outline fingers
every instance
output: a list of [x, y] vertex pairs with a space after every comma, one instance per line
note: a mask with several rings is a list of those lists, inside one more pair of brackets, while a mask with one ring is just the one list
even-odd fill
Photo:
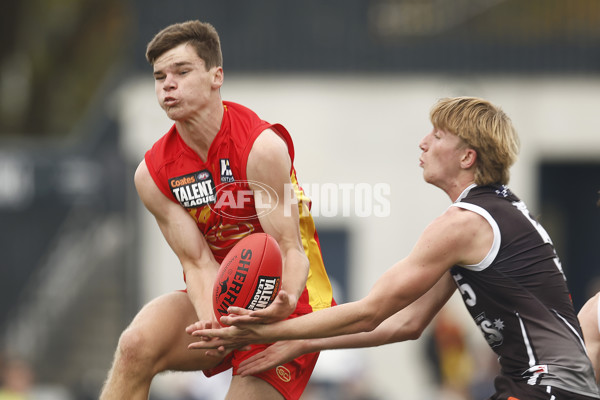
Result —
[[264, 364], [263, 362], [264, 356], [262, 352], [261, 352], [241, 362], [238, 368], [237, 373], [243, 376], [256, 374], [262, 372], [267, 369], [260, 369]]
[[188, 349], [196, 349], [215, 350], [220, 351], [220, 349], [224, 351], [227, 349], [226, 342], [218, 338], [213, 338], [209, 340], [200, 340], [196, 342], [191, 343], [188, 345]]
[[206, 338], [209, 340], [202, 340], [205, 341], [209, 341], [216, 338], [223, 337], [228, 337], [227, 332], [229, 331], [225, 328], [221, 329], [213, 329], [207, 328], [209, 329], [199, 328], [201, 329], [194, 330], [190, 332], [187, 332], [192, 336], [196, 336], [204, 338]]
[[209, 320], [211, 321], [198, 321], [186, 327], [186, 333], [191, 334], [195, 331], [205, 329], [215, 329], [220, 327], [220, 326], [217, 321], [213, 320]]
[[231, 314], [236, 315], [248, 315], [253, 312], [244, 308], [233, 306], [232, 306], [228, 308], [228, 312], [231, 316]]
[[219, 348], [215, 349], [210, 349], [205, 352], [205, 356], [206, 355], [210, 357], [219, 358], [223, 357], [226, 353], [226, 351], [225, 347], [221, 346]]
[[277, 359], [267, 356], [263, 351], [243, 361], [239, 366], [237, 372], [239, 375], [244, 376], [254, 375], [265, 371], [271, 369], [280, 364]]
[[221, 323], [225, 325], [232, 326], [240, 326], [245, 324], [249, 324], [258, 323], [264, 322], [260, 315], [254, 315], [255, 312], [252, 312], [252, 316], [248, 314], [249, 315], [239, 315], [233, 314], [226, 316], [221, 317]]
[[191, 334], [195, 331], [203, 328], [200, 325], [199, 327], [200, 321], [199, 321], [186, 327], [186, 333]]

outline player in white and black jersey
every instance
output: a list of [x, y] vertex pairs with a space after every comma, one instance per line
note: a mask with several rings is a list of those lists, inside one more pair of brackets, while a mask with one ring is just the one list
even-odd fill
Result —
[[235, 308], [228, 310], [237, 314], [222, 318], [220, 322], [233, 327], [213, 330], [194, 330], [202, 325], [187, 328], [192, 335], [214, 338], [192, 344], [191, 348], [207, 348], [214, 352], [248, 344], [290, 339], [308, 339], [277, 343], [256, 357], [248, 359], [237, 371], [244, 375], [270, 368], [298, 354], [324, 349], [373, 346], [417, 338], [458, 287], [466, 306], [494, 352], [498, 354], [501, 371], [494, 383], [496, 391], [488, 400], [579, 400], [600, 399], [591, 362], [586, 354], [582, 331], [574, 309], [560, 263], [548, 234], [529, 213], [525, 205], [505, 186], [509, 179], [509, 169], [516, 159], [519, 145], [518, 137], [510, 120], [502, 110], [485, 100], [469, 97], [441, 99], [433, 108], [430, 114], [433, 130], [420, 141], [420, 163], [425, 181], [442, 189], [454, 203], [427, 227], [410, 253], [384, 273], [365, 298], [294, 319], [267, 325], [252, 323], [252, 318], [262, 313]]
[[498, 354], [503, 374], [496, 379], [496, 387], [508, 395], [527, 389], [514, 389], [515, 381], [525, 387], [546, 387], [564, 390], [584, 395], [590, 395], [590, 364], [585, 352], [585, 345], [558, 257], [555, 252], [550, 238], [544, 229], [529, 213], [525, 204], [503, 185], [478, 186], [474, 184], [466, 189], [452, 206], [471, 211], [480, 215], [490, 224], [494, 233], [494, 240], [490, 251], [481, 262], [471, 265], [456, 265], [450, 271], [462, 295], [468, 310], [492, 349]]

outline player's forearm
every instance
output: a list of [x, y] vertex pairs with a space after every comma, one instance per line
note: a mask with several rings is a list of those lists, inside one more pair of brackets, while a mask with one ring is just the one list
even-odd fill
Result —
[[377, 318], [371, 307], [365, 306], [365, 301], [348, 303], [334, 307], [321, 310], [295, 318], [283, 321], [273, 324], [257, 326], [257, 332], [263, 342], [270, 342], [279, 340], [324, 338], [373, 330], [380, 322]]
[[309, 263], [307, 258], [303, 251], [293, 248], [286, 251], [283, 261], [283, 266], [282, 289], [286, 291], [289, 294], [293, 294], [296, 300], [299, 299], [305, 287], [309, 268]]
[[414, 340], [420, 337], [423, 329], [417, 328], [410, 324], [397, 326], [389, 319], [378, 325], [375, 330], [326, 338], [308, 339], [303, 340], [302, 348], [305, 354], [315, 352], [327, 350], [374, 347], [392, 343], [410, 340]]
[[187, 292], [197, 314], [199, 320], [208, 320], [217, 318], [213, 314], [212, 300], [211, 296], [215, 278], [216, 280], [216, 269], [207, 267], [205, 268], [190, 267], [185, 268]]
[[382, 344], [386, 344], [378, 340], [371, 334], [373, 332], [363, 332], [359, 333], [339, 336], [328, 338], [304, 339], [302, 346], [304, 354], [323, 351], [327, 350], [344, 349], [361, 348], [378, 346]]

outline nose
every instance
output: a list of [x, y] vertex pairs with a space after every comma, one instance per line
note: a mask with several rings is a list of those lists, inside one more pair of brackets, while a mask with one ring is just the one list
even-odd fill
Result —
[[421, 140], [419, 144], [419, 148], [423, 151], [427, 151], [428, 145], [427, 140], [429, 136], [429, 134], [425, 136], [421, 139]]
[[163, 90], [167, 91], [176, 88], [176, 82], [172, 75], [171, 74], [167, 74], [163, 82]]

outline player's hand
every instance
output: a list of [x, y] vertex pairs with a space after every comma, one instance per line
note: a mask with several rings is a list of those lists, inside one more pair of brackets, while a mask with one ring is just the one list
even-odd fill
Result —
[[186, 333], [190, 334], [190, 335], [195, 331], [205, 329], [217, 329], [221, 327], [221, 325], [215, 320], [212, 320], [208, 321], [198, 321], [186, 327]]
[[[198, 321], [186, 327], [186, 334], [192, 335], [193, 332], [204, 329], [218, 329], [222, 326], [215, 320], [211, 320], [209, 321]], [[217, 357], [222, 357], [228, 353], [225, 348], [221, 346], [210, 350], [206, 352], [207, 355]], [[211, 341], [211, 337], [201, 337], [200, 339], [207, 342]]]
[[281, 341], [275, 343], [264, 350], [241, 362], [238, 369], [238, 373], [243, 376], [254, 375], [273, 368], [279, 365], [284, 364], [304, 354], [305, 354], [304, 348], [302, 340], [295, 340], [291, 341]]
[[[229, 340], [229, 341], [220, 339], [220, 335], [225, 335], [225, 328], [213, 319], [212, 321], [199, 321], [186, 327], [186, 332], [192, 336], [198, 336], [199, 342], [193, 344], [187, 347], [190, 349], [207, 349], [205, 355], [216, 357], [222, 357], [226, 355], [231, 351], [235, 349], [248, 350], [251, 348], [243, 343], [237, 344], [238, 341]], [[211, 332], [211, 336], [198, 335], [196, 332], [201, 332], [203, 331]]]
[[[234, 349], [240, 349], [244, 350], [249, 348], [248, 346], [253, 343], [263, 343], [268, 341], [262, 339], [260, 332], [261, 327], [265, 327], [265, 324], [244, 324], [243, 327], [232, 326], [228, 327], [201, 329], [191, 332], [191, 335], [200, 338], [198, 342], [191, 343], [188, 347], [190, 349], [213, 349], [222, 353]], [[221, 317], [222, 322], [233, 317]]]
[[283, 320], [293, 313], [296, 307], [298, 299], [293, 295], [289, 294], [282, 289], [278, 294], [273, 303], [264, 309], [260, 310], [250, 311], [236, 307], [230, 307], [228, 311], [230, 315], [226, 317], [222, 317], [221, 322], [228, 325], [234, 325], [238, 326], [242, 324], [250, 323], [267, 324]]

